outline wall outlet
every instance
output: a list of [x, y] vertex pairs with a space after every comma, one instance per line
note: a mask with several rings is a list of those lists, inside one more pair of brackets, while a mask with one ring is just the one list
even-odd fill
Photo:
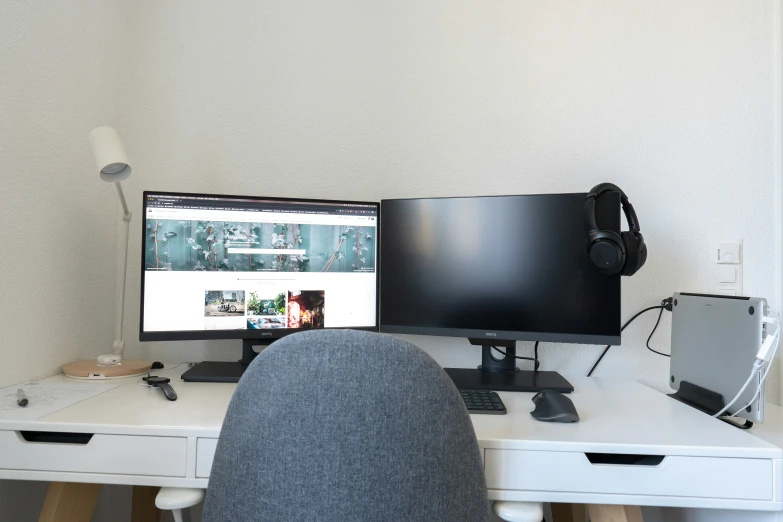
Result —
[[742, 239], [711, 241], [709, 259], [710, 281], [710, 293], [720, 295], [743, 296], [743, 244]]

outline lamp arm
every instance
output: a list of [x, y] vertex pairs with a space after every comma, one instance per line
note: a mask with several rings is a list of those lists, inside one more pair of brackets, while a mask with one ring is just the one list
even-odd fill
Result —
[[117, 261], [115, 307], [115, 330], [114, 353], [122, 358], [124, 350], [124, 342], [122, 336], [123, 328], [125, 296], [127, 265], [129, 230], [130, 223], [132, 215], [128, 208], [120, 182], [115, 183], [122, 206], [123, 210], [122, 222], [120, 223], [118, 240]]
[[122, 207], [124, 215], [124, 221], [127, 215], [127, 221], [130, 222], [130, 212], [120, 182], [116, 182], [115, 184]]

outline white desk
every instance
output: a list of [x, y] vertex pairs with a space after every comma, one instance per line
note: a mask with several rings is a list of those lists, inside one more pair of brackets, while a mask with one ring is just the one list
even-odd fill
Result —
[[[748, 432], [726, 425], [633, 381], [595, 378], [571, 378], [576, 390], [571, 396], [583, 420], [577, 424], [541, 423], [530, 418], [532, 394], [500, 393], [509, 413], [505, 416], [477, 415], [471, 416], [483, 454], [490, 498], [496, 500], [597, 504], [612, 504], [783, 511], [783, 411], [771, 405], [767, 411], [769, 422]], [[149, 486], [206, 487], [220, 427], [235, 385], [181, 382], [182, 367], [158, 373], [171, 377], [179, 398], [176, 402], [166, 401], [162, 392], [137, 385], [137, 378], [115, 381], [120, 387], [36, 421], [0, 421], [0, 479]], [[585, 453], [653, 455], [666, 457], [657, 466], [592, 464]], [[65, 432], [94, 434], [87, 445], [28, 442], [19, 434], [23, 431]], [[51, 380], [67, 380], [62, 375]]]

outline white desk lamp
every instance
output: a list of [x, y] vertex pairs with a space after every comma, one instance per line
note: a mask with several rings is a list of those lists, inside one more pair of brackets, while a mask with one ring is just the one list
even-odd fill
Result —
[[121, 183], [130, 176], [132, 170], [117, 131], [110, 127], [98, 127], [89, 132], [89, 141], [101, 179], [115, 184], [123, 210], [122, 221], [119, 228], [115, 304], [115, 339], [113, 345], [113, 353], [99, 356], [97, 360], [72, 362], [63, 366], [63, 372], [69, 377], [85, 379], [103, 379], [141, 375], [149, 371], [152, 363], [141, 360], [122, 359], [125, 344], [122, 338], [127, 262], [129, 226], [132, 216], [125, 199]]

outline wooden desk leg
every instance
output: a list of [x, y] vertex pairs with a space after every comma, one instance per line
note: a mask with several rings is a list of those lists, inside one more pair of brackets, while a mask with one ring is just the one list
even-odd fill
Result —
[[552, 503], [551, 506], [553, 521], [556, 522], [586, 522], [585, 513], [585, 506], [582, 504], [566, 504]]
[[131, 522], [160, 522], [161, 512], [155, 505], [155, 499], [160, 489], [159, 487], [141, 486], [133, 486]]
[[52, 482], [49, 487], [39, 518], [39, 522], [89, 522], [102, 486], [101, 484], [74, 483]]
[[643, 522], [643, 518], [640, 506], [604, 505], [588, 505], [587, 507], [591, 522]]

